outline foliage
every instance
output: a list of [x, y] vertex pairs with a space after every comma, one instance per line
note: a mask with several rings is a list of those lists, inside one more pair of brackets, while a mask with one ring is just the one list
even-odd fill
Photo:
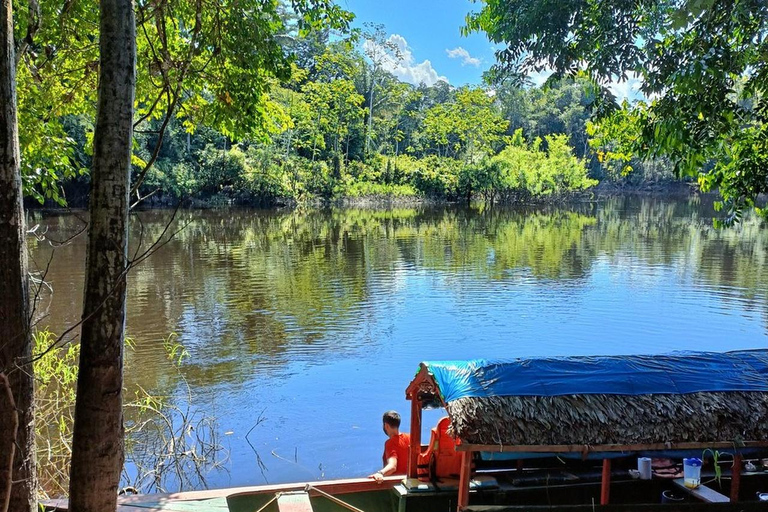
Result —
[[[323, 28], [346, 29], [353, 15], [328, 0], [293, 0], [289, 3], [253, 1], [222, 4], [205, 1], [169, 0], [161, 2], [136, 2], [137, 36], [136, 126], [139, 133], [153, 123], [159, 123], [157, 146], [162, 142], [165, 129], [175, 115], [189, 132], [206, 125], [229, 137], [261, 137], [281, 130], [285, 115], [267, 93], [275, 80], [290, 77], [290, 57], [283, 51], [282, 38], [286, 34], [301, 35]], [[26, 193], [40, 200], [51, 198], [63, 204], [59, 181], [83, 171], [72, 158], [74, 142], [66, 133], [61, 119], [69, 114], [82, 114], [93, 119], [98, 68], [98, 4], [92, 0], [79, 2], [34, 2], [26, 16], [15, 16], [15, 33], [21, 46], [18, 76], [20, 131]], [[135, 161], [145, 169], [136, 177], [139, 182], [152, 162], [151, 158], [145, 162]], [[292, 16], [285, 15], [286, 4]]]
[[620, 110], [598, 122], [587, 122], [586, 133], [589, 137], [589, 145], [594, 151], [603, 173], [603, 177], [612, 182], [622, 182], [632, 184], [645, 184], [661, 182], [671, 182], [677, 179], [674, 170], [668, 160], [660, 157], [645, 159], [640, 158], [628, 148], [641, 137], [637, 116], [643, 108], [643, 103], [631, 108], [625, 103]]
[[707, 454], [711, 454], [713, 462], [714, 476], [713, 480], [717, 482], [718, 486], [722, 486], [722, 468], [720, 467], [721, 457], [723, 455], [729, 455], [733, 459], [733, 455], [727, 452], [720, 452], [719, 450], [715, 450], [708, 448], [703, 450], [701, 458], [702, 460], [706, 460]]
[[401, 90], [391, 86], [387, 87], [387, 73], [382, 69], [384, 64], [393, 65], [399, 64], [403, 57], [399, 47], [386, 36], [386, 31], [383, 24], [365, 23], [366, 29], [362, 33], [364, 40], [363, 49], [370, 62], [369, 72], [363, 76], [365, 83], [365, 94], [368, 105], [367, 122], [365, 132], [365, 149], [364, 154], [367, 158], [373, 133], [372, 126], [375, 105], [374, 98], [379, 97], [378, 104], [386, 103], [388, 96], [400, 94]]
[[511, 82], [503, 83], [496, 88], [497, 98], [501, 106], [502, 115], [509, 120], [512, 133], [519, 128], [523, 128], [523, 135], [530, 140], [548, 135], [563, 133], [567, 134], [576, 155], [583, 158], [589, 155], [587, 140], [586, 126], [591, 116], [595, 100], [595, 89], [593, 83], [582, 76], [571, 79], [550, 80], [540, 87], [521, 87]]
[[[79, 345], [71, 345], [66, 348], [45, 353], [35, 361], [34, 368], [37, 384], [35, 391], [35, 418], [39, 489], [44, 496], [55, 496], [67, 493], [69, 478], [69, 460], [71, 453], [71, 439], [74, 420], [74, 405], [76, 396], [77, 366], [79, 358]], [[47, 331], [39, 331], [34, 334], [34, 354], [41, 355], [55, 340], [55, 336]]]
[[337, 79], [330, 82], [308, 82], [303, 89], [305, 101], [309, 104], [313, 113], [314, 121], [313, 128], [318, 130], [325, 135], [320, 141], [320, 146], [313, 144], [312, 151], [314, 157], [317, 150], [330, 149], [336, 154], [340, 153], [343, 140], [348, 135], [351, 124], [362, 121], [364, 111], [361, 107], [364, 98], [356, 92], [354, 84], [351, 80]]
[[331, 197], [335, 183], [329, 167], [325, 162], [310, 162], [309, 165], [303, 167], [301, 171], [302, 176], [305, 182], [305, 190], [311, 195], [323, 197]]
[[376, 183], [365, 181], [354, 181], [345, 185], [341, 191], [343, 196], [354, 197], [378, 196], [401, 197], [417, 196], [417, 191], [411, 184], [388, 184]]
[[220, 192], [225, 189], [237, 190], [243, 188], [246, 169], [245, 153], [237, 146], [230, 149], [221, 149], [209, 144], [199, 154], [200, 164], [199, 173], [199, 190], [204, 193], [213, 194]]
[[454, 102], [442, 103], [430, 108], [426, 113], [424, 121], [425, 137], [437, 147], [438, 155], [455, 157], [462, 156], [467, 160], [487, 154], [498, 146], [509, 124], [493, 109], [493, 98], [483, 89], [463, 89], [458, 91]]
[[[754, 206], [758, 195], [768, 190], [768, 133], [765, 116], [768, 104], [768, 4], [760, 0], [643, 0], [632, 2], [614, 0], [561, 4], [555, 10], [547, 0], [485, 0], [481, 11], [468, 15], [466, 31], [485, 31], [492, 41], [507, 45], [497, 53], [496, 77], [509, 73], [516, 78], [547, 68], [553, 69], [556, 75], [575, 75], [584, 68], [592, 80], [604, 85], [617, 78], [624, 80], [635, 75], [641, 79], [641, 90], [649, 101], [636, 106], [626, 105], [638, 128], [639, 137], [627, 141], [627, 150], [644, 158], [668, 157], [680, 173], [697, 176], [703, 190], [719, 189], [728, 212], [724, 222], [728, 224], [738, 220], [742, 206]], [[604, 88], [602, 107], [611, 106], [613, 97]], [[603, 114], [613, 109], [604, 107]]]
[[537, 138], [529, 145], [524, 142], [520, 129], [513, 138], [513, 143], [491, 159], [483, 170], [483, 187], [496, 189], [502, 197], [522, 199], [539, 199], [549, 196], [556, 196], [583, 190], [595, 185], [597, 181], [587, 177], [587, 171], [583, 161], [574, 156], [565, 135], [549, 135], [545, 137], [547, 152], [542, 150], [542, 139]]
[[458, 192], [458, 177], [461, 163], [453, 159], [442, 157], [432, 155], [419, 160], [417, 169], [413, 176], [413, 183], [417, 190], [426, 195], [432, 197], [447, 199], [456, 199]]
[[[198, 487], [205, 484], [205, 472], [220, 468], [225, 458], [216, 434], [216, 419], [192, 408], [193, 397], [187, 395], [185, 405], [180, 405], [138, 387], [124, 405], [126, 413], [126, 463], [136, 470], [123, 469], [123, 483], [143, 492], [166, 492], [170, 484], [178, 489]], [[34, 369], [37, 381], [35, 393], [35, 425], [40, 492], [43, 497], [55, 497], [67, 494], [69, 484], [69, 464], [73, 429], [79, 354], [79, 345], [71, 344], [63, 348], [48, 350], [55, 342], [57, 337], [49, 331], [37, 331], [34, 336]], [[186, 351], [172, 333], [162, 343], [169, 361], [179, 370], [187, 355]], [[127, 339], [126, 344], [132, 349], [133, 343]]]
[[[565, 134], [574, 154], [589, 166], [591, 176], [623, 184], [654, 183], [675, 178], [667, 159], [655, 158], [650, 164], [640, 162], [627, 144], [642, 135], [637, 124], [631, 127], [633, 138], [623, 137], [606, 119], [592, 125], [593, 149], [587, 145], [589, 123], [600, 92], [586, 76], [550, 80], [539, 88], [506, 82], [490, 88], [473, 87], [453, 88], [442, 80], [432, 86], [414, 86], [400, 81], [386, 71], [402, 51], [389, 39], [383, 26], [371, 24], [355, 48], [353, 39], [329, 38], [330, 27], [345, 27], [350, 16], [324, 0], [300, 0], [292, 11], [269, 3], [260, 19], [253, 19], [247, 3], [197, 17], [198, 10], [208, 5], [169, 0], [155, 8], [140, 2], [136, 6], [139, 17], [139, 61], [134, 159], [134, 195], [164, 206], [189, 197], [223, 205], [235, 202], [265, 205], [339, 195], [412, 194], [445, 199], [512, 197], [490, 161], [508, 144], [508, 138], [519, 128], [527, 140], [541, 139], [541, 155], [548, 154], [548, 135]], [[88, 24], [90, 13], [79, 10], [88, 3], [75, 5], [58, 28], [43, 24], [20, 68], [22, 115], [29, 115], [22, 127], [29, 130], [24, 156], [26, 192], [41, 200], [86, 197], [92, 133], [93, 73], [98, 61], [85, 40], [72, 32], [83, 23], [92, 40], [97, 28]], [[53, 40], [70, 44], [43, 58], [38, 44]], [[625, 176], [611, 157], [624, 154], [635, 172]], [[304, 15], [325, 19], [325, 28], [309, 33], [299, 30], [312, 24]], [[43, 18], [62, 14], [60, 8], [46, 5]], [[81, 64], [80, 76], [65, 66]], [[251, 41], [253, 33], [263, 34], [264, 41]], [[27, 28], [23, 18], [16, 30], [20, 34]], [[551, 196], [545, 186], [535, 197]], [[61, 76], [72, 91], [61, 91]], [[599, 160], [592, 157], [591, 150], [602, 151]], [[68, 98], [51, 109], [56, 98]], [[203, 40], [211, 47], [196, 47]]]

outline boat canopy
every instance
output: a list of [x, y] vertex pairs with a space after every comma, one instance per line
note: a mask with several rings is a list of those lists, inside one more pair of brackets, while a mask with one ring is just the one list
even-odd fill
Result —
[[732, 499], [738, 498], [738, 483], [742, 457], [750, 453], [764, 452], [768, 446], [768, 349], [719, 353], [705, 352], [681, 352], [663, 355], [564, 357], [488, 361], [482, 360], [421, 363], [417, 374], [406, 390], [406, 398], [411, 401], [411, 441], [408, 475], [415, 478], [421, 438], [422, 408], [436, 406], [445, 407], [450, 419], [449, 433], [457, 442], [457, 448], [462, 454], [458, 504], [460, 510], [467, 505], [473, 454], [478, 452], [485, 458], [520, 459], [545, 456], [559, 456], [603, 459], [601, 504], [608, 504], [612, 458], [631, 456], [701, 456], [707, 449], [724, 450], [733, 457]]
[[488, 360], [480, 359], [467, 361], [423, 362], [420, 367], [433, 376], [443, 401], [447, 402], [466, 397], [478, 398], [520, 396], [551, 396], [597, 394], [625, 395], [682, 394], [700, 392], [768, 392], [768, 350], [747, 350], [722, 353], [702, 352], [682, 352], [660, 355], [564, 357], [506, 360]]
[[406, 390], [406, 398], [413, 401], [413, 411], [431, 407], [445, 407], [451, 420], [450, 432], [466, 447], [471, 446], [481, 452], [495, 446], [499, 451], [540, 452], [582, 451], [588, 445], [590, 451], [632, 451], [730, 446], [745, 447], [751, 444], [768, 445], [768, 349], [721, 352], [681, 352], [662, 355], [561, 357], [490, 361], [482, 360], [421, 363], [418, 373]]

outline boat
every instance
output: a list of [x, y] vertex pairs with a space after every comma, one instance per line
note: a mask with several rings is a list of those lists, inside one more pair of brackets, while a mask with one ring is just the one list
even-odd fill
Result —
[[[693, 503], [744, 510], [768, 482], [764, 471], [749, 471], [749, 478], [743, 478], [745, 457], [760, 462], [768, 449], [768, 351], [762, 349], [727, 352], [682, 352], [660, 355], [559, 357], [490, 361], [486, 360], [435, 362], [424, 362], [405, 392], [411, 403], [411, 446], [408, 477], [414, 477], [421, 446], [421, 410], [427, 407], [445, 407], [462, 458], [456, 510], [535, 510], [537, 506], [565, 505], [586, 510], [657, 507], [664, 491], [675, 490]], [[683, 457], [716, 457], [718, 468], [711, 475], [717, 489], [705, 485], [690, 490], [683, 479], [636, 481], [627, 469], [640, 458], [683, 460]], [[542, 459], [557, 460], [571, 480], [546, 480], [537, 493], [525, 493], [513, 476], [532, 474], [531, 463], [540, 464]], [[498, 474], [511, 485], [499, 485], [498, 492], [470, 491], [473, 475], [489, 462], [506, 463], [509, 471]], [[588, 470], [599, 463], [599, 482]]]
[[[409, 467], [407, 478], [385, 490], [370, 490], [370, 486], [345, 488], [347, 500], [364, 510], [393, 512], [551, 510], [658, 510], [665, 495], [668, 501], [683, 498], [683, 503], [665, 504], [663, 510], [686, 509], [706, 506], [708, 510], [767, 510], [768, 505], [756, 501], [757, 493], [768, 488], [768, 472], [744, 470], [744, 460], [759, 462], [768, 451], [768, 350], [751, 350], [720, 353], [706, 352], [683, 352], [661, 355], [567, 357], [431, 362], [421, 363], [414, 379], [406, 388], [406, 397], [411, 403]], [[422, 409], [445, 408], [461, 462], [458, 478], [438, 478], [428, 483], [418, 480], [419, 457], [427, 449], [422, 443]], [[653, 478], [641, 481], [630, 470], [640, 457], [679, 461], [685, 457], [703, 457], [719, 457], [703, 475], [713, 481], [693, 489], [686, 488], [684, 478]], [[232, 512], [254, 512], [241, 505], [255, 493], [238, 493], [229, 497]], [[345, 510], [317, 492], [312, 504], [315, 510]]]
[[[673, 512], [680, 510], [737, 511], [768, 511], [768, 504], [757, 500], [768, 486], [768, 440], [768, 349], [719, 353], [692, 352], [652, 355], [530, 358], [523, 359], [422, 362], [404, 394], [411, 403], [409, 464], [407, 476], [387, 477], [381, 485], [369, 479], [351, 479], [215, 491], [219, 501], [207, 503], [208, 508], [228, 512], [338, 512], [346, 510], [372, 512], [515, 512], [549, 510], [612, 512], [655, 510]], [[453, 439], [458, 475], [424, 475], [424, 460], [429, 448], [422, 444], [422, 410], [437, 407], [447, 411], [447, 430]], [[702, 484], [692, 488], [674, 471], [684, 457], [710, 458], [709, 467], [702, 468]], [[214, 490], [156, 499], [159, 510], [193, 511], [192, 500], [200, 502]], [[673, 474], [663, 475], [659, 468], [650, 479], [638, 479], [638, 459], [672, 460]], [[119, 503], [136, 512], [146, 512], [152, 496], [123, 497]], [[171, 505], [186, 500], [184, 508]]]

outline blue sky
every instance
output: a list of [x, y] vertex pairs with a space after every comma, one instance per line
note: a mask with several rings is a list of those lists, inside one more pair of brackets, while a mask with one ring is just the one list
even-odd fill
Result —
[[[453, 86], [481, 84], [483, 71], [487, 70], [495, 61], [494, 52], [495, 46], [481, 33], [464, 37], [459, 33], [467, 14], [472, 11], [479, 11], [483, 3], [464, 0], [336, 0], [340, 6], [355, 13], [354, 27], [362, 28], [365, 22], [383, 23], [391, 41], [400, 46], [404, 59], [396, 66], [390, 62], [388, 70], [401, 80], [415, 84], [423, 81], [430, 86], [439, 79], [445, 79]], [[633, 100], [641, 97], [638, 91], [639, 81], [634, 77], [625, 82], [611, 84], [610, 88], [619, 99], [628, 98]], [[549, 73], [545, 72], [530, 77], [534, 84], [541, 85]]]
[[468, 12], [479, 9], [482, 4], [464, 0], [337, 0], [338, 5], [357, 14], [353, 26], [362, 27], [364, 22], [383, 23], [396, 44], [400, 45], [405, 58], [395, 72], [402, 80], [413, 82], [422, 79], [428, 82], [444, 76], [452, 86], [481, 83], [482, 72], [490, 67], [494, 61], [493, 47], [484, 34], [473, 34], [468, 37], [461, 37], [460, 29]]

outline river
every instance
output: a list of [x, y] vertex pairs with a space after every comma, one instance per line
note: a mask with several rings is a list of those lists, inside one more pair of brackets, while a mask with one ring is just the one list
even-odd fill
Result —
[[[617, 198], [572, 206], [522, 211], [497, 208], [422, 207], [385, 210], [216, 210], [179, 212], [171, 230], [182, 229], [131, 272], [129, 279], [127, 331], [135, 346], [127, 351], [126, 388], [129, 394], [139, 386], [180, 405], [218, 418], [216, 430], [230, 455], [225, 470], [207, 474], [209, 486], [219, 487], [368, 475], [380, 467], [384, 438], [379, 417], [387, 409], [401, 410], [407, 430], [409, 409], [403, 393], [422, 360], [564, 355], [659, 353], [677, 350], [731, 350], [768, 346], [768, 229], [750, 216], [737, 229], [713, 229], [711, 201]], [[53, 291], [44, 289], [36, 313], [39, 326], [61, 333], [81, 316], [85, 239], [84, 234], [53, 250], [49, 240], [63, 240], [83, 229], [82, 214], [34, 213], [29, 220], [46, 239], [30, 239], [31, 267], [43, 270], [51, 260], [46, 279]], [[161, 235], [173, 212], [149, 210], [131, 217], [132, 254], [139, 254]], [[161, 341], [174, 332], [189, 354], [178, 368], [168, 361]], [[437, 420], [437, 412], [427, 416], [427, 423]]]

